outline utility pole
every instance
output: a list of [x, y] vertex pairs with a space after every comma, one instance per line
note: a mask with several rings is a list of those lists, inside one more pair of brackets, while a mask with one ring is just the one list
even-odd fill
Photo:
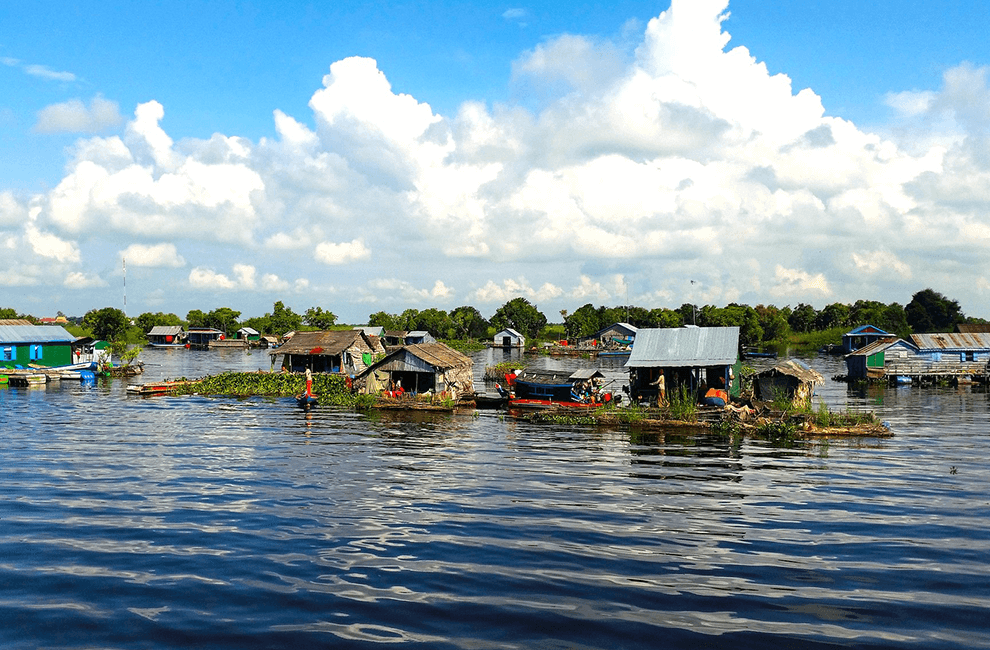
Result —
[[123, 310], [125, 317], [127, 313], [126, 298], [126, 259], [122, 257], [123, 283]]

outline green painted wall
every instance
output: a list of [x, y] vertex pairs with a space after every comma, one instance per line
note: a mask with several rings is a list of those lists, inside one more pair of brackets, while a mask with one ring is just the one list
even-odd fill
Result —
[[42, 344], [41, 359], [30, 359], [30, 345], [26, 344], [22, 345], [0, 344], [0, 350], [9, 347], [14, 347], [14, 360], [5, 362], [0, 355], [0, 366], [11, 367], [18, 365], [26, 367], [32, 364], [50, 367], [54, 366], [69, 365], [73, 363], [70, 343], [56, 343]]

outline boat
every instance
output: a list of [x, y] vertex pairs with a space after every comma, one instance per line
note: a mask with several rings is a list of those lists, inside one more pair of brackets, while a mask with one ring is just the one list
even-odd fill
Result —
[[190, 383], [189, 381], [163, 381], [160, 382], [130, 385], [125, 388], [127, 393], [145, 396], [155, 396], [168, 394], [176, 391], [181, 386]]
[[528, 369], [514, 376], [512, 383], [514, 391], [508, 400], [508, 409], [544, 409], [557, 408], [580, 409], [594, 409], [601, 405], [593, 396], [604, 375], [595, 369], [582, 369], [575, 371], [534, 370]]
[[775, 351], [771, 351], [751, 350], [744, 349], [742, 354], [744, 358], [777, 358], [779, 354]]
[[314, 407], [318, 405], [318, 400], [317, 396], [313, 395], [307, 395], [306, 392], [295, 397], [298, 406], [302, 408], [307, 409]]

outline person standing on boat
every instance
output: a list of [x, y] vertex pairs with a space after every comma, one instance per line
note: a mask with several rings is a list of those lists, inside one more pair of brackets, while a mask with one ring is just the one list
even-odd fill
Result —
[[305, 394], [308, 397], [314, 397], [312, 390], [312, 385], [313, 381], [311, 369], [307, 368], [305, 371], [305, 387], [306, 385]]

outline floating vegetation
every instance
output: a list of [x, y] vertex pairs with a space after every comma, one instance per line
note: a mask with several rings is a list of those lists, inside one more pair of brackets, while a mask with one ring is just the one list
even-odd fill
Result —
[[[208, 376], [198, 380], [186, 381], [175, 387], [173, 393], [177, 395], [198, 394], [202, 395], [239, 397], [256, 396], [266, 396], [285, 397], [298, 395], [305, 390], [305, 379], [303, 375], [288, 373], [248, 372], [227, 372], [217, 375]], [[358, 396], [352, 394], [347, 387], [346, 378], [340, 374], [313, 374], [313, 392], [318, 395], [321, 403], [342, 406], [354, 406]]]

